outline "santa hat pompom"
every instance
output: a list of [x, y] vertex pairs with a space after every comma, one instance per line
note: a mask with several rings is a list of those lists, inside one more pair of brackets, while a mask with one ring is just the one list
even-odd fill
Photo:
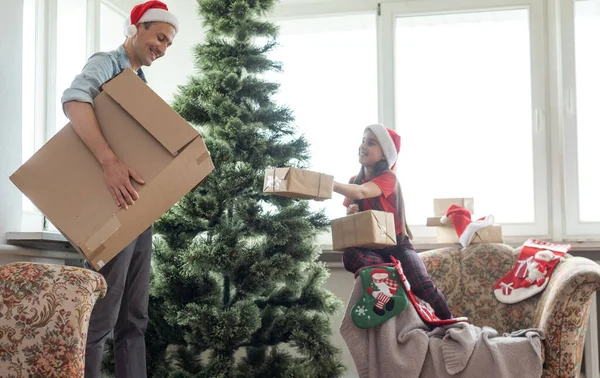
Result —
[[133, 37], [137, 32], [137, 26], [135, 25], [128, 25], [126, 29], [126, 33], [125, 33], [127, 37]]

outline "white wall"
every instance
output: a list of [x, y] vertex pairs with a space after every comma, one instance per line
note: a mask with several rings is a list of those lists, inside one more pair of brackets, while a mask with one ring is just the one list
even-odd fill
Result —
[[172, 46], [168, 48], [166, 55], [153, 63], [151, 67], [143, 68], [149, 84], [164, 100], [170, 104], [177, 90], [177, 86], [186, 84], [190, 76], [196, 72], [194, 69], [194, 57], [192, 49], [197, 44], [204, 41], [205, 35], [198, 14], [196, 0], [172, 0], [167, 2], [169, 9], [178, 18], [179, 24], [179, 31], [174, 40]]
[[23, 5], [21, 0], [0, 0], [0, 7], [3, 19], [0, 23], [0, 49], [2, 56], [0, 63], [0, 244], [6, 243], [5, 233], [11, 231], [18, 231], [21, 227], [21, 194], [9, 179], [10, 175], [20, 166], [22, 158], [21, 154], [22, 138], [21, 131], [22, 87], [22, 33]]
[[[344, 302], [342, 307], [336, 314], [331, 317], [332, 333], [332, 342], [342, 350], [342, 363], [346, 366], [347, 370], [344, 378], [357, 378], [359, 377], [355, 366], [347, 346], [340, 334], [339, 330], [354, 283], [354, 274], [349, 272], [344, 269], [342, 263], [327, 263], [330, 270], [330, 276], [323, 286], [330, 291]], [[341, 262], [341, 254], [340, 259]]]

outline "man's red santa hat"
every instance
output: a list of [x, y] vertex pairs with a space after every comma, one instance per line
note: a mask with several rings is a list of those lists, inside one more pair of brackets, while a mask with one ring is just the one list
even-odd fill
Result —
[[147, 22], [164, 22], [172, 25], [177, 33], [178, 29], [178, 21], [174, 14], [169, 11], [166, 4], [157, 0], [151, 0], [144, 3], [134, 6], [129, 16], [125, 21], [125, 35], [132, 38], [137, 32], [136, 24]]
[[460, 244], [465, 248], [470, 244], [477, 231], [482, 228], [490, 226], [494, 224], [494, 217], [490, 215], [481, 218], [475, 221], [471, 221], [471, 213], [466, 209], [453, 204], [448, 209], [445, 216], [444, 216], [439, 220], [444, 224], [452, 224], [454, 227], [459, 239]]

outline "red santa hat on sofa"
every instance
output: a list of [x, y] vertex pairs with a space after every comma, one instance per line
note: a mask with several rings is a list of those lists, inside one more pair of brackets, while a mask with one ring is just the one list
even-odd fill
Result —
[[475, 221], [471, 221], [471, 213], [466, 209], [453, 204], [448, 209], [445, 216], [444, 216], [439, 220], [444, 224], [452, 224], [454, 227], [459, 239], [460, 244], [465, 248], [470, 244], [475, 234], [479, 229], [490, 226], [494, 224], [494, 217], [490, 215], [481, 218]]
[[178, 21], [174, 14], [169, 11], [166, 4], [157, 0], [151, 0], [144, 3], [134, 6], [129, 16], [125, 21], [125, 35], [132, 38], [137, 32], [136, 24], [147, 22], [163, 22], [171, 24], [175, 29], [176, 34], [178, 30]]

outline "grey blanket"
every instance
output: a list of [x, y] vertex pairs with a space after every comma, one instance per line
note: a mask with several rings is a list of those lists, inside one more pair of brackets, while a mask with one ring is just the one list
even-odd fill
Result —
[[403, 312], [379, 326], [365, 330], [355, 327], [351, 317], [351, 310], [363, 293], [360, 277], [357, 277], [340, 329], [343, 338], [348, 346], [361, 378], [441, 378], [445, 377], [460, 378], [479, 378], [483, 377], [496, 378], [539, 378], [542, 374], [542, 341], [544, 337], [542, 331], [537, 329], [525, 329], [508, 334], [500, 335], [494, 329], [487, 327], [478, 327], [468, 323], [459, 323], [430, 330], [421, 319], [413, 306], [409, 304]]

